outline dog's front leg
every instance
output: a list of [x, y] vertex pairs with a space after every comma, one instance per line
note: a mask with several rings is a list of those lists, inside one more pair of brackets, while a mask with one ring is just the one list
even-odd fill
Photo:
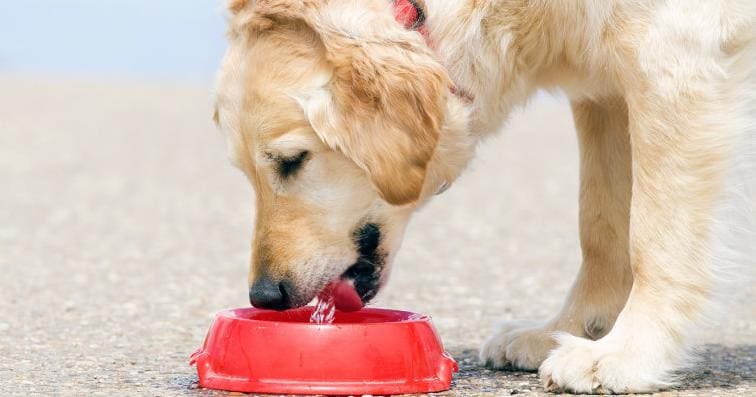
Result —
[[[706, 79], [702, 76], [689, 76], [685, 83], [644, 79], [640, 76], [634, 85], [639, 89], [627, 95], [632, 157], [632, 194], [629, 229], [629, 250], [633, 284], [628, 300], [609, 334], [595, 341], [564, 334], [557, 336], [558, 346], [540, 366], [541, 376], [547, 388], [585, 393], [606, 392], [642, 392], [655, 390], [669, 385], [672, 372], [685, 363], [687, 337], [709, 302], [714, 280], [714, 263], [708, 255], [713, 212], [722, 188], [724, 166], [733, 126], [727, 124], [727, 104], [720, 96], [723, 90], [714, 82], [698, 86]], [[653, 76], [671, 76], [657, 70]]]
[[498, 369], [510, 366], [520, 369], [535, 370], [556, 346], [555, 333], [560, 332], [596, 340], [608, 333], [625, 303], [632, 284], [628, 250], [628, 226], [631, 189], [630, 151], [628, 131], [627, 108], [621, 98], [608, 98], [600, 101], [584, 100], [572, 102], [572, 108], [580, 145], [580, 235], [583, 257], [581, 269], [560, 312], [550, 320], [541, 324], [531, 324], [520, 322], [504, 323], [481, 347], [481, 359], [487, 366]]

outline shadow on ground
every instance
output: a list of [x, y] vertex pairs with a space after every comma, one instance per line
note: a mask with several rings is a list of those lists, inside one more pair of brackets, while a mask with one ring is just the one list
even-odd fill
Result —
[[[741, 386], [754, 386], [754, 371], [756, 367], [756, 345], [743, 345], [731, 347], [713, 344], [700, 348], [700, 360], [697, 365], [681, 373], [679, 385], [669, 391], [703, 391], [710, 389], [720, 395], [724, 391], [731, 391], [734, 395]], [[546, 394], [536, 373], [513, 371], [492, 371], [478, 365], [476, 348], [452, 352], [460, 365], [460, 370], [455, 378], [452, 390], [441, 395], [458, 395], [462, 394], [470, 396], [528, 394]]]

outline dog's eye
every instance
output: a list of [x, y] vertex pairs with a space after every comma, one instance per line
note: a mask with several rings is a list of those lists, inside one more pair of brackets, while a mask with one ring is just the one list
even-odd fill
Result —
[[309, 155], [309, 151], [304, 151], [294, 156], [283, 158], [276, 158], [276, 169], [281, 178], [287, 179], [295, 175], [302, 166], [307, 159]]

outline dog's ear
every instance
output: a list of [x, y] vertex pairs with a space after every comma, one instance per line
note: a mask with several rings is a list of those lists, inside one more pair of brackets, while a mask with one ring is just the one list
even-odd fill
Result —
[[[395, 206], [418, 200], [423, 187], [427, 166], [435, 149], [443, 121], [446, 96], [448, 95], [449, 79], [418, 33], [406, 31], [394, 20], [390, 9], [384, 0], [357, 2], [344, 0], [310, 1], [260, 0], [259, 3], [269, 3], [265, 11], [272, 20], [294, 18], [302, 21], [315, 31], [323, 44], [326, 59], [333, 68], [332, 78], [325, 87], [299, 99], [315, 131], [329, 146], [340, 151], [366, 171], [384, 199]], [[280, 7], [280, 3], [295, 4], [300, 7]]]

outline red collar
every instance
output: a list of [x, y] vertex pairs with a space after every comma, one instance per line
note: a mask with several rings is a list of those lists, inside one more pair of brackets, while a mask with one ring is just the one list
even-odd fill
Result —
[[392, 2], [395, 19], [404, 26], [407, 30], [415, 30], [419, 32], [427, 39], [427, 35], [424, 28], [425, 14], [423, 10], [415, 0], [393, 0]]

